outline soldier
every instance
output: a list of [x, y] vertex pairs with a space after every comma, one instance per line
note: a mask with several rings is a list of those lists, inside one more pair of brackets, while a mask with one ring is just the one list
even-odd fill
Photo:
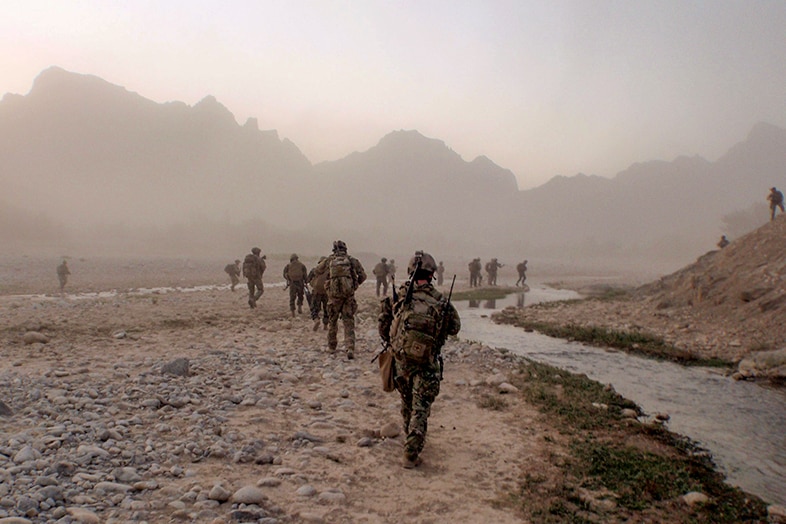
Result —
[[378, 324], [379, 333], [385, 343], [391, 345], [395, 362], [395, 387], [401, 396], [401, 411], [406, 439], [404, 446], [403, 467], [414, 468], [421, 463], [420, 454], [424, 446], [431, 405], [439, 394], [442, 369], [441, 349], [448, 335], [456, 335], [460, 329], [460, 319], [456, 310], [431, 283], [437, 267], [433, 257], [419, 250], [410, 261], [408, 267], [410, 282], [402, 286], [396, 304], [389, 297], [382, 301]]
[[295, 302], [297, 298], [297, 310], [298, 314], [302, 314], [302, 307], [304, 298], [305, 282], [307, 275], [307, 267], [298, 259], [298, 255], [293, 253], [290, 258], [290, 262], [284, 267], [283, 276], [287, 283], [289, 289], [290, 311], [293, 318], [295, 315]]
[[359, 260], [348, 255], [346, 244], [340, 240], [333, 242], [333, 253], [315, 267], [315, 277], [327, 273], [326, 289], [328, 297], [328, 348], [331, 353], [335, 353], [337, 346], [338, 319], [341, 315], [344, 329], [344, 340], [346, 348], [346, 355], [349, 360], [353, 359], [355, 346], [354, 316], [357, 311], [357, 303], [354, 296], [355, 291], [367, 278], [363, 267]]
[[717, 244], [717, 246], [721, 249], [725, 248], [730, 243], [728, 239], [723, 234], [721, 238]]
[[[327, 271], [318, 276], [315, 273], [316, 267], [311, 269], [307, 277], [307, 283], [311, 284], [312, 290], [311, 317], [314, 322], [313, 330], [317, 331], [320, 323], [319, 318], [320, 309], [323, 315], [322, 321], [324, 330], [328, 329], [328, 302], [326, 288]], [[323, 262], [327, 257], [322, 256], [319, 260], [318, 264]]]
[[437, 267], [436, 273], [437, 277], [437, 283], [438, 287], [443, 285], [444, 274], [445, 268], [442, 261], [440, 261]]
[[265, 255], [260, 257], [261, 249], [257, 247], [253, 247], [251, 253], [246, 255], [243, 264], [242, 274], [247, 280], [247, 284], [249, 292], [248, 304], [252, 309], [256, 307], [257, 302], [264, 292], [264, 289], [262, 280], [265, 269], [266, 271]]
[[519, 263], [516, 267], [518, 274], [518, 278], [515, 285], [518, 287], [520, 282], [523, 287], [525, 285], [526, 277], [527, 265], [528, 261], [525, 259], [523, 262]]
[[784, 213], [784, 197], [782, 193], [774, 187], [771, 187], [770, 193], [767, 197], [770, 203], [771, 215], [771, 221], [774, 220], [776, 213], [776, 208], [780, 208], [781, 212]]
[[395, 285], [395, 278], [396, 268], [394, 259], [391, 259], [388, 265], [388, 276], [392, 285]]
[[225, 266], [224, 271], [229, 275], [231, 283], [231, 291], [234, 292], [236, 286], [239, 282], [239, 278], [241, 274], [240, 261], [239, 259], [235, 259], [234, 264], [231, 263]]
[[497, 272], [499, 268], [504, 266], [498, 262], [497, 258], [493, 258], [486, 264], [485, 268], [488, 276], [487, 278], [489, 286], [497, 286]]
[[64, 292], [64, 288], [67, 282], [69, 274], [71, 274], [65, 259], [63, 259], [61, 264], [57, 266], [57, 274], [60, 286], [61, 293]]
[[387, 296], [388, 282], [388, 277], [389, 267], [387, 263], [387, 259], [383, 257], [379, 263], [375, 266], [372, 272], [376, 278], [376, 296], [379, 297], [380, 295], [380, 286], [383, 290], [383, 296]]
[[470, 287], [476, 287], [480, 285], [480, 276], [481, 266], [479, 258], [474, 258], [468, 265], [470, 276]]

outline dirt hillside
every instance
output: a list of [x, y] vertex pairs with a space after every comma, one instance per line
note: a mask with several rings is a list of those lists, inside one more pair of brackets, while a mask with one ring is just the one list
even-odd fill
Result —
[[783, 354], [786, 346], [786, 256], [786, 217], [779, 215], [775, 220], [744, 236], [733, 240], [727, 247], [708, 252], [683, 269], [627, 292], [611, 286], [588, 286], [578, 289], [583, 293], [595, 295], [595, 299], [554, 305], [536, 306], [517, 311], [506, 310], [497, 320], [521, 324], [542, 323], [576, 326], [586, 328], [598, 327], [625, 333], [644, 333], [657, 337], [677, 349], [700, 359], [719, 359], [733, 363], [767, 354], [769, 359], [767, 375], [777, 378], [786, 377]]

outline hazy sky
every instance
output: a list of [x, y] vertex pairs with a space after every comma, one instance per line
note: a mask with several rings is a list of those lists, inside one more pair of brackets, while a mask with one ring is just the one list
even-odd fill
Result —
[[192, 105], [212, 94], [243, 124], [248, 117], [258, 117], [260, 129], [277, 129], [281, 138], [290, 138], [313, 163], [338, 159], [352, 152], [367, 150], [391, 130], [413, 129], [444, 142], [468, 161], [481, 154], [515, 173], [522, 189], [542, 184], [553, 176], [585, 173], [611, 177], [634, 162], [697, 154], [714, 161], [761, 120], [786, 128], [786, 0], [664, 0], [660, 1], [552, 0], [336, 1], [260, 0], [3, 0], [0, 21], [0, 93], [27, 94], [37, 73], [53, 64], [73, 72], [95, 75], [157, 102], [180, 100]]

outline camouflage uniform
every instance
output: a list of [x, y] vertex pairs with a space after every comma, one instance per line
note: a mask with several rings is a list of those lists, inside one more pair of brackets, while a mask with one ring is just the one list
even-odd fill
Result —
[[380, 262], [375, 266], [372, 272], [376, 278], [376, 295], [380, 297], [380, 286], [383, 290], [382, 296], [387, 296], [389, 267], [386, 258], [382, 258]]
[[266, 264], [264, 260], [264, 256], [260, 257], [261, 250], [258, 248], [253, 248], [251, 253], [245, 256], [243, 267], [243, 274], [246, 279], [249, 292], [249, 298], [248, 303], [251, 308], [255, 308], [257, 302], [264, 292], [264, 288], [262, 280], [264, 272], [266, 269]]
[[481, 266], [480, 259], [476, 258], [471, 261], [468, 266], [470, 274], [470, 287], [477, 287], [481, 285]]
[[234, 264], [229, 264], [225, 266], [224, 271], [229, 275], [231, 283], [231, 291], [234, 291], [236, 286], [239, 282], [239, 278], [241, 274], [240, 264], [240, 260], [235, 260]]
[[526, 278], [527, 265], [528, 261], [524, 260], [523, 262], [519, 263], [516, 267], [518, 274], [518, 278], [515, 285], [518, 287], [520, 282], [523, 286], [525, 284]]
[[[430, 358], [426, 363], [419, 363], [408, 359], [399, 346], [395, 331], [400, 322], [396, 320], [403, 312], [407, 289], [407, 284], [401, 286], [398, 301], [394, 304], [390, 298], [384, 299], [381, 304], [381, 311], [378, 318], [379, 335], [388, 343], [392, 342], [393, 354], [395, 358], [395, 386], [401, 398], [401, 412], [406, 439], [404, 447], [404, 466], [409, 468], [418, 465], [418, 457], [424, 446], [431, 406], [440, 392], [441, 368], [440, 350], [445, 340], [437, 340], [437, 347], [431, 347]], [[413, 287], [412, 301], [423, 300], [428, 296], [431, 300], [442, 301], [444, 296], [431, 285], [431, 274], [426, 280], [417, 279]], [[446, 335], [456, 335], [461, 327], [459, 315], [451, 303], [447, 310], [447, 318], [443, 318]]]
[[395, 262], [392, 258], [389, 263], [387, 265], [387, 272], [389, 280], [391, 284], [395, 285], [395, 279], [396, 267]]
[[354, 297], [354, 292], [348, 296], [335, 295], [331, 281], [330, 270], [332, 262], [339, 256], [345, 256], [349, 258], [353, 273], [353, 280], [355, 289], [365, 281], [367, 277], [360, 261], [353, 257], [347, 255], [346, 246], [342, 241], [335, 241], [333, 253], [315, 267], [315, 276], [327, 274], [326, 288], [328, 299], [328, 349], [333, 354], [337, 348], [338, 320], [341, 316], [343, 325], [347, 359], [353, 359], [355, 346], [355, 326], [354, 317], [357, 311], [357, 303]]
[[771, 191], [767, 198], [770, 202], [771, 216], [771, 220], [774, 220], [776, 213], [776, 209], [779, 207], [782, 213], [784, 213], [784, 197], [782, 193], [773, 186], [770, 191]]
[[63, 260], [61, 264], [57, 266], [57, 274], [60, 286], [61, 291], [63, 291], [68, 279], [68, 276], [71, 274], [69, 269], [65, 260]]
[[290, 310], [293, 317], [295, 314], [295, 304], [297, 299], [297, 312], [302, 315], [302, 307], [304, 298], [305, 286], [305, 282], [307, 275], [307, 268], [298, 258], [297, 254], [292, 254], [290, 258], [290, 263], [285, 266], [283, 272], [283, 278], [287, 281], [289, 288], [289, 302]]
[[497, 286], [497, 274], [498, 268], [503, 267], [496, 258], [492, 258], [486, 265], [485, 268], [488, 275], [488, 284], [492, 286]]
[[[307, 277], [307, 283], [312, 286], [311, 318], [315, 321], [314, 328], [315, 332], [319, 326], [319, 315], [321, 310], [323, 314], [322, 322], [325, 330], [328, 325], [328, 299], [325, 285], [327, 277], [327, 271], [318, 276], [315, 273], [316, 268], [312, 268]], [[326, 257], [321, 257], [320, 263], [326, 259]]]

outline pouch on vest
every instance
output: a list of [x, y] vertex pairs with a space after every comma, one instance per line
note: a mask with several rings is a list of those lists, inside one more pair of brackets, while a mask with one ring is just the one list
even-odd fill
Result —
[[342, 298], [353, 296], [356, 286], [350, 257], [347, 255], [337, 255], [332, 258], [329, 268], [329, 279], [327, 285], [328, 292], [331, 297]]
[[431, 362], [437, 347], [437, 332], [440, 318], [439, 301], [429, 295], [416, 295], [408, 306], [401, 313], [394, 330], [395, 336], [394, 346], [399, 354], [406, 359], [423, 364]]

